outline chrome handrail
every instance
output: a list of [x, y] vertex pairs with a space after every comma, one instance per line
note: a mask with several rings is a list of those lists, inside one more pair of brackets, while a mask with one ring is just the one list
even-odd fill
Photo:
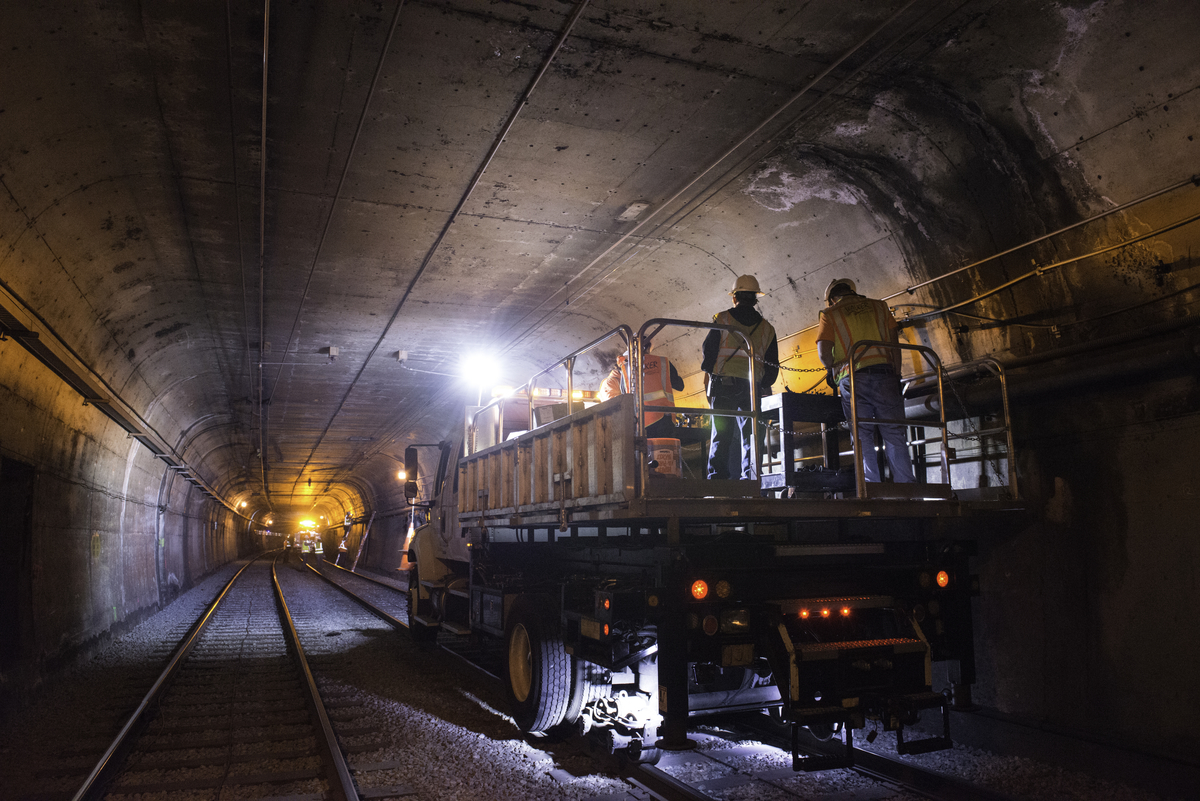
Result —
[[916, 351], [932, 366], [937, 378], [939, 411], [942, 446], [940, 456], [942, 483], [950, 484], [948, 459], [949, 445], [946, 426], [942, 363], [936, 352], [926, 346], [871, 340], [860, 340], [852, 345], [848, 355], [851, 401], [851, 431], [855, 462], [856, 492], [859, 499], [867, 498], [865, 472], [863, 466], [864, 453], [858, 426], [862, 422], [877, 424], [898, 424], [907, 428], [908, 421], [873, 418], [859, 419], [855, 378], [858, 352], [874, 347]]
[[[982, 369], [993, 374], [999, 382], [1003, 422], [1000, 427], [973, 432], [977, 436], [993, 436], [1003, 433], [1006, 439], [1007, 453], [1006, 459], [1008, 466], [1008, 487], [1012, 500], [1018, 500], [1020, 496], [1016, 471], [1015, 444], [1013, 438], [1009, 401], [1007, 373], [1003, 364], [993, 357], [985, 357], [978, 359], [943, 367], [943, 376], [951, 381], [958, 377], [968, 375], [978, 375]], [[903, 379], [908, 383], [933, 376], [932, 372], [914, 374]], [[968, 439], [972, 434], [949, 434], [950, 439]], [[944, 420], [945, 413], [943, 408], [942, 415]]]
[[[633, 371], [635, 386], [635, 413], [637, 421], [637, 437], [645, 437], [641, 341], [647, 330], [653, 327], [657, 330], [667, 327], [677, 327], [728, 331], [739, 336], [745, 344], [749, 360], [749, 380], [751, 400], [751, 455], [756, 477], [761, 475], [761, 463], [758, 445], [759, 423], [759, 399], [757, 389], [757, 360], [753, 344], [747, 335], [735, 327], [716, 323], [668, 318], [652, 318], [641, 325], [632, 347], [636, 349], [635, 364]], [[689, 407], [686, 413], [710, 416], [743, 417], [748, 413], [728, 412], [724, 410], [693, 408]], [[659, 407], [654, 410], [679, 411], [681, 407]]]
[[[472, 435], [467, 443], [466, 456], [475, 452], [475, 445], [473, 433], [477, 428], [479, 416], [489, 409], [502, 403], [510, 397], [524, 391], [528, 394], [529, 430], [536, 427], [533, 392], [536, 380], [542, 376], [561, 367], [567, 367], [567, 386], [566, 393], [569, 415], [573, 410], [573, 371], [574, 363], [577, 358], [617, 335], [621, 335], [626, 345], [627, 350], [631, 350], [632, 330], [629, 326], [622, 324], [549, 366], [536, 373], [522, 385], [504, 396], [495, 399], [478, 409], [472, 414], [470, 428]], [[496, 439], [498, 444], [504, 440], [504, 416], [502, 408], [499, 413], [499, 428]]]

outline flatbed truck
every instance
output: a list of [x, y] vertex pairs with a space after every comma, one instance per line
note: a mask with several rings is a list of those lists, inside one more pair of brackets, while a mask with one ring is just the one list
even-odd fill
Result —
[[[853, 732], [866, 726], [894, 732], [902, 754], [950, 747], [950, 705], [968, 705], [975, 669], [971, 600], [979, 589], [970, 565], [975, 527], [1018, 507], [1012, 496], [962, 500], [947, 483], [904, 487], [898, 498], [879, 491], [860, 498], [841, 471], [822, 468], [832, 489], [815, 491], [811, 471], [797, 471], [800, 492], [781, 484], [782, 467], [756, 481], [716, 481], [659, 474], [646, 443], [637, 392], [592, 405], [571, 404], [570, 368], [582, 349], [566, 359], [568, 389], [560, 416], [535, 414], [537, 394], [531, 382], [522, 393], [468, 414], [463, 442], [442, 442], [426, 519], [410, 542], [410, 630], [416, 639], [431, 639], [441, 632], [503, 641], [506, 685], [514, 720], [524, 732], [587, 734], [631, 760], [652, 760], [663, 750], [689, 749], [688, 726], [702, 715], [764, 709], [792, 727], [794, 768], [812, 770], [853, 764]], [[822, 740], [841, 739], [820, 756], [801, 755], [798, 734], [803, 727]], [[940, 732], [913, 740], [911, 728], [925, 709], [941, 714]], [[504, 437], [504, 423], [521, 404], [528, 404], [528, 428]], [[939, 693], [932, 688], [934, 662], [947, 662], [951, 686]], [[833, 428], [828, 396], [820, 402], [823, 440]], [[780, 460], [795, 456], [789, 432], [778, 432]], [[640, 356], [631, 330], [614, 330]]]

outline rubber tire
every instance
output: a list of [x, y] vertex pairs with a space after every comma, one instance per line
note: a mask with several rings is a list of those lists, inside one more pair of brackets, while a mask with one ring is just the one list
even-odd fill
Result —
[[585, 660], [569, 655], [573, 677], [568, 705], [562, 721], [545, 733], [553, 740], [562, 741], [577, 733], [577, 723], [584, 707], [595, 700], [610, 695], [611, 685], [591, 681], [591, 674], [602, 673], [603, 669]]
[[419, 565], [414, 562], [410, 575], [410, 584], [407, 615], [408, 629], [411, 638], [416, 642], [435, 642], [437, 637], [438, 629], [424, 625], [415, 619], [415, 611], [420, 590]]
[[550, 598], [542, 596], [518, 596], [510, 610], [505, 632], [506, 688], [514, 720], [522, 732], [542, 733], [552, 729], [563, 721], [571, 698], [572, 660], [566, 652], [553, 611], [556, 607]]

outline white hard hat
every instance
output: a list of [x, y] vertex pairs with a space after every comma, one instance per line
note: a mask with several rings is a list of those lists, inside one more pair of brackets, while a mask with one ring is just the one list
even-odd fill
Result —
[[732, 289], [730, 291], [731, 295], [740, 292], [753, 292], [759, 295], [765, 294], [761, 290], [758, 282], [754, 276], [750, 275], [742, 275], [737, 278]]
[[825, 300], [828, 303], [834, 293], [834, 288], [841, 286], [847, 287], [850, 293], [856, 293], [856, 285], [851, 279], [845, 278], [835, 278], [828, 286], [825, 292]]

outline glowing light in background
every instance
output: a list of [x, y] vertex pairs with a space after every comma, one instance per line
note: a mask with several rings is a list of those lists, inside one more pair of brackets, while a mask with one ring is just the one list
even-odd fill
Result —
[[478, 401], [481, 406], [485, 387], [489, 389], [499, 383], [501, 372], [501, 366], [498, 360], [490, 355], [476, 353], [467, 355], [462, 362], [460, 369], [464, 377], [478, 389]]

